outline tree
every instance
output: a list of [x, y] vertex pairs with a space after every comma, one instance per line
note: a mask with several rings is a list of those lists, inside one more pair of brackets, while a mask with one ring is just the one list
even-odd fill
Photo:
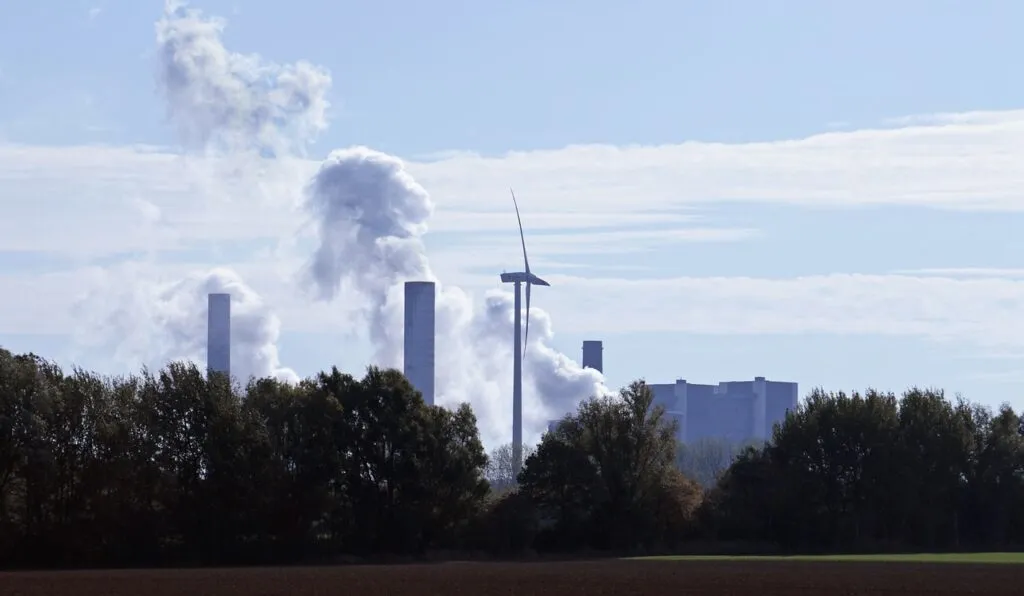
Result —
[[723, 438], [705, 437], [689, 443], [679, 445], [676, 465], [687, 477], [691, 478], [704, 487], [712, 487], [731, 464], [735, 457], [749, 445], [740, 443], [735, 443]]
[[62, 379], [59, 368], [32, 354], [12, 357], [0, 353], [0, 389], [3, 411], [0, 420], [0, 430], [5, 436], [0, 442], [0, 491], [0, 498], [13, 538], [7, 546], [13, 556], [31, 558], [58, 546], [55, 540], [53, 501], [57, 493], [52, 437], [48, 437], [49, 425], [61, 409], [59, 385]]
[[[896, 396], [870, 391], [865, 394], [826, 393], [815, 389], [797, 410], [775, 428], [771, 442], [761, 450], [749, 450], [737, 460], [719, 483], [710, 501], [720, 508], [719, 517], [730, 520], [724, 524], [733, 538], [774, 541], [788, 546], [821, 548], [889, 541], [891, 514], [887, 513], [895, 498], [888, 488], [893, 486], [891, 467], [898, 433]], [[737, 521], [747, 511], [754, 518]]]
[[[655, 517], [655, 511], [673, 508], [662, 502], [668, 497], [692, 500], [696, 490], [683, 490], [674, 466], [676, 450], [675, 422], [666, 417], [663, 408], [653, 406], [653, 393], [643, 381], [636, 381], [620, 391], [618, 396], [594, 398], [581, 403], [576, 413], [565, 418], [555, 431], [545, 434], [536, 453], [528, 459], [520, 480], [521, 488], [539, 507], [542, 526], [548, 525], [547, 539], [564, 548], [568, 539], [600, 548], [620, 549], [653, 544], [665, 538], [662, 521]], [[687, 504], [674, 510], [692, 512], [694, 508]]]
[[248, 385], [245, 406], [263, 425], [268, 452], [268, 462], [261, 477], [265, 485], [259, 491], [267, 500], [262, 505], [267, 523], [266, 531], [276, 545], [275, 553], [291, 553], [295, 557], [343, 550], [352, 532], [353, 507], [348, 480], [348, 470], [353, 468], [351, 446], [353, 430], [350, 417], [343, 404], [352, 393], [359, 390], [359, 381], [333, 368], [295, 386], [272, 379], [253, 380]]
[[590, 541], [591, 525], [601, 503], [604, 499], [599, 467], [580, 444], [579, 428], [567, 423], [559, 432], [546, 434], [534, 454], [526, 460], [524, 468], [519, 478], [520, 484], [519, 491], [528, 497], [537, 509], [538, 527], [542, 530], [539, 547], [566, 549], [576, 548]]
[[204, 375], [192, 363], [171, 363], [159, 371], [121, 379], [104, 379], [77, 369], [69, 375], [42, 359], [0, 351], [0, 560], [0, 564], [116, 563], [129, 565], [180, 562], [213, 564], [282, 561], [347, 552], [362, 554], [417, 551], [461, 543], [470, 521], [479, 516], [489, 487], [483, 475], [487, 459], [477, 433], [476, 418], [466, 404], [453, 410], [427, 406], [399, 371], [370, 368], [360, 381], [335, 369], [293, 386], [270, 379], [252, 379], [243, 390], [221, 375]]
[[864, 394], [828, 394], [817, 390], [775, 431], [771, 442], [760, 450], [751, 450], [735, 461], [709, 496], [704, 515], [715, 535], [739, 539], [769, 541], [792, 548], [877, 550], [891, 548], [954, 548], [969, 544], [1019, 544], [1022, 539], [1020, 508], [1024, 503], [1021, 439], [1016, 432], [1017, 416], [1007, 407], [997, 416], [960, 398], [951, 403], [940, 391], [911, 389], [900, 398], [870, 390]]
[[1015, 425], [1019, 424], [1017, 414], [1005, 403], [996, 415], [979, 408], [972, 408], [971, 415], [974, 420], [974, 460], [973, 472], [969, 479], [969, 492], [961, 504], [961, 529], [966, 531], [969, 543], [976, 545], [982, 544], [1000, 547], [1019, 546], [1024, 538], [1024, 451], [1024, 440], [1016, 430]]
[[505, 555], [527, 551], [535, 546], [540, 527], [540, 520], [536, 505], [532, 499], [516, 487], [501, 493], [492, 493], [484, 505], [483, 511], [476, 519], [468, 534], [470, 543], [474, 548]]
[[399, 372], [371, 367], [365, 376], [341, 401], [350, 438], [347, 444], [345, 483], [352, 510], [349, 547], [361, 551], [392, 552], [421, 552], [436, 541], [452, 541], [453, 534], [475, 510], [486, 494], [487, 485], [483, 477], [486, 456], [476, 430], [476, 420], [468, 406], [452, 412], [424, 404], [421, 396]]
[[777, 483], [781, 475], [764, 448], [748, 447], [737, 456], [701, 504], [699, 514], [706, 537], [715, 540], [758, 542], [784, 542], [786, 534], [778, 530], [780, 506], [780, 500], [784, 502], [787, 487]]
[[[426, 405], [399, 371], [371, 368], [359, 379], [333, 368], [297, 384], [253, 378], [243, 389], [221, 375], [206, 375], [191, 363], [171, 363], [158, 371], [110, 379], [77, 369], [65, 370], [35, 355], [16, 355], [0, 349], [0, 566], [211, 564], [294, 561], [342, 554], [373, 555], [477, 546], [496, 552], [598, 548], [621, 550], [672, 549], [699, 529], [711, 540], [763, 543], [795, 551], [971, 548], [1014, 549], [1024, 545], [1024, 439], [1018, 431], [1020, 417], [1008, 405], [994, 411], [935, 390], [910, 389], [901, 396], [874, 391], [848, 394], [816, 390], [774, 430], [770, 441], [740, 449], [713, 439], [678, 447], [673, 425], [641, 380], [622, 389], [618, 395], [587, 399], [528, 455], [517, 486], [512, 481], [511, 445], [485, 455], [469, 405], [449, 409]], [[711, 484], [705, 492], [691, 476]]]
[[426, 463], [420, 483], [425, 489], [419, 514], [427, 520], [425, 543], [437, 546], [453, 546], [461, 542], [471, 527], [471, 522], [482, 513], [489, 488], [484, 472], [488, 460], [478, 434], [476, 417], [468, 404], [462, 404], [453, 411], [435, 406], [428, 406], [430, 425], [427, 446]]
[[[490, 452], [485, 472], [485, 476], [492, 490], [498, 493], [502, 493], [516, 486], [517, 482], [513, 452], [513, 447], [511, 443], [506, 443], [495, 448]], [[523, 448], [523, 462], [536, 452], [536, 446], [528, 445]]]

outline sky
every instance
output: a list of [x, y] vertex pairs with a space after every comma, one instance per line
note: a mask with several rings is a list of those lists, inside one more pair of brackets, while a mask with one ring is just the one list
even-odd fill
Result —
[[[158, 364], [170, 344], [196, 354], [196, 303], [167, 298], [174, 288], [236, 287], [260, 330], [257, 345], [265, 366], [305, 376], [332, 365], [358, 373], [378, 355], [355, 290], [344, 284], [330, 301], [310, 290], [302, 274], [325, 229], [302, 205], [310, 178], [332, 150], [362, 145], [395, 157], [434, 203], [423, 237], [435, 278], [477, 300], [500, 288], [498, 273], [522, 268], [509, 186], [517, 190], [533, 270], [553, 284], [532, 293], [548, 346], [578, 361], [583, 339], [604, 340], [605, 385], [615, 389], [635, 379], [712, 383], [760, 376], [834, 390], [941, 388], [985, 404], [1024, 407], [1024, 184], [1024, 81], [1007, 67], [1024, 49], [1019, 30], [1024, 4], [1011, 1], [674, 1], [455, 2], [197, 1], [188, 6], [223, 19], [222, 43], [232, 52], [276, 64], [308, 63], [329, 74], [323, 116], [295, 147], [278, 145], [260, 161], [241, 150], [190, 146], [159, 78], [161, 54], [154, 28], [166, 9], [156, 0], [17, 2], [0, 24], [0, 345], [113, 374]], [[228, 277], [202, 277], [214, 267], [231, 270]]]

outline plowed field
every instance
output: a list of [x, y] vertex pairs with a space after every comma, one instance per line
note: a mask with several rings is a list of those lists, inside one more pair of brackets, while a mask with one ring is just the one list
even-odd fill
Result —
[[817, 596], [888, 595], [939, 595], [972, 594], [990, 596], [1024, 594], [1024, 565], [829, 562], [815, 561], [606, 561], [523, 563], [448, 563], [411, 565], [179, 570], [25, 572], [0, 574], [0, 596], [234, 596], [417, 595], [465, 594], [474, 596], [551, 595], [738, 595], [755, 594], [759, 596], [802, 594]]

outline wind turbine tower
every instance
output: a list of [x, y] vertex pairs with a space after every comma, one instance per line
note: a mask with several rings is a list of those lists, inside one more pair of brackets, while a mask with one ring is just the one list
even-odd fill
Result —
[[[531, 286], [551, 286], [548, 282], [532, 274], [529, 267], [522, 224], [514, 192], [510, 189], [518, 221], [524, 260], [524, 272], [502, 273], [500, 277], [503, 283], [514, 283], [514, 350], [513, 383], [513, 473], [517, 476], [522, 466], [522, 364], [528, 335]], [[525, 331], [522, 325], [522, 288], [525, 283], [526, 318]]]

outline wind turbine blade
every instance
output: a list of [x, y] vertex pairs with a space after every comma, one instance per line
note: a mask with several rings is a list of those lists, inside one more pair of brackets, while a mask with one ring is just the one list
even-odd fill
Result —
[[523, 359], [525, 360], [528, 337], [530, 314], [530, 297], [532, 284], [527, 281], [525, 285], [525, 297], [526, 305], [525, 328], [523, 338]]
[[523, 250], [525, 271], [528, 278], [530, 272], [526, 250], [525, 241], [521, 219], [516, 200], [514, 195], [514, 191], [510, 188], [510, 192], [512, 196], [517, 217]]

